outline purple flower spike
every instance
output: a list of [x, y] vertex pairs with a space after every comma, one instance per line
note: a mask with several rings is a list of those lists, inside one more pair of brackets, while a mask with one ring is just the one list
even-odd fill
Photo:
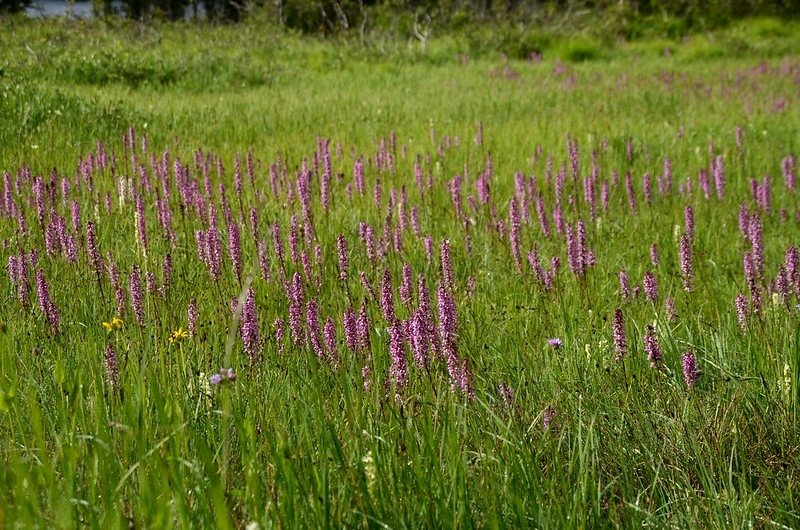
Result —
[[405, 338], [400, 321], [396, 320], [389, 326], [390, 342], [390, 356], [391, 360], [390, 373], [399, 391], [406, 387], [408, 383], [408, 372], [404, 349]]
[[742, 331], [745, 331], [747, 327], [748, 317], [748, 312], [747, 299], [743, 294], [739, 294], [736, 298], [735, 303], [737, 314], [737, 319]]
[[193, 298], [189, 303], [187, 310], [188, 328], [189, 337], [192, 338], [195, 336], [197, 327], [198, 310], [196, 298]]
[[627, 339], [624, 324], [624, 319], [623, 314], [620, 308], [616, 308], [614, 313], [613, 324], [613, 338], [615, 350], [615, 360], [620, 361], [627, 353]]
[[51, 327], [53, 334], [58, 333], [59, 329], [60, 318], [59, 313], [50, 296], [49, 292], [49, 288], [42, 269], [38, 269], [36, 273], [36, 287], [39, 304], [40, 309]]
[[240, 233], [238, 225], [235, 223], [231, 223], [228, 228], [228, 240], [230, 257], [238, 282], [241, 283], [242, 263], [242, 257]]
[[118, 385], [119, 377], [119, 370], [116, 353], [112, 345], [108, 344], [105, 351], [104, 357], [108, 381], [109, 385], [113, 388]]
[[381, 281], [381, 307], [385, 320], [390, 323], [394, 322], [395, 318], [395, 314], [393, 290], [391, 275], [388, 269], [385, 269]]
[[450, 245], [449, 244], [449, 240], [443, 238], [440, 249], [442, 272], [442, 277], [446, 287], [451, 290], [454, 288], [454, 275], [452, 266]]
[[697, 366], [697, 361], [695, 355], [690, 352], [686, 352], [682, 358], [682, 364], [684, 380], [687, 386], [691, 389], [695, 384], [700, 375], [700, 372]]
[[658, 298], [658, 284], [654, 274], [651, 271], [647, 271], [644, 276], [643, 283], [644, 290], [646, 298], [649, 302], [656, 303]]
[[656, 332], [653, 325], [647, 325], [645, 335], [643, 338], [644, 346], [651, 368], [657, 368], [662, 360], [662, 355]]
[[691, 239], [689, 235], [685, 233], [681, 238], [679, 248], [679, 255], [680, 267], [683, 279], [683, 283], [684, 289], [688, 292], [692, 290], [693, 284], [692, 253]]
[[561, 339], [557, 338], [551, 338], [547, 340], [549, 345], [550, 346], [554, 349], [560, 349], [563, 345], [563, 343]]
[[144, 326], [145, 321], [144, 304], [141, 280], [139, 269], [136, 265], [134, 265], [131, 272], [129, 280], [129, 289], [131, 304], [132, 305], [137, 322], [140, 326]]
[[650, 259], [651, 263], [654, 268], [657, 268], [659, 264], [659, 254], [657, 245], [655, 243], [650, 246]]
[[621, 296], [623, 300], [628, 300], [631, 296], [629, 278], [626, 270], [620, 270], [619, 275], [620, 296]]
[[348, 249], [346, 240], [343, 235], [339, 235], [337, 239], [338, 258], [339, 274], [340, 280], [343, 282], [347, 282], [348, 276]]
[[245, 352], [248, 356], [251, 363], [255, 363], [260, 357], [259, 328], [258, 318], [255, 300], [255, 295], [251, 287], [247, 292], [242, 310], [241, 321], [241, 334]]

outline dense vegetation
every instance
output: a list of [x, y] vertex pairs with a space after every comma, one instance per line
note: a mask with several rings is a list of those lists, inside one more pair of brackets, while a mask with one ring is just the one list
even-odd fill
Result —
[[[800, 0], [624, 0], [505, 0], [501, 1], [481, 0], [277, 0], [93, 0], [96, 14], [104, 16], [124, 15], [136, 20], [149, 21], [155, 18], [178, 20], [187, 17], [200, 17], [218, 21], [237, 22], [249, 18], [262, 19], [283, 27], [310, 33], [362, 33], [366, 30], [397, 32], [406, 37], [426, 36], [432, 32], [443, 33], [489, 25], [506, 30], [513, 27], [538, 28], [549, 26], [565, 26], [574, 30], [576, 26], [594, 27], [597, 32], [613, 37], [635, 38], [644, 34], [675, 37], [694, 31], [718, 28], [745, 17], [764, 16], [796, 17], [800, 12]], [[31, 4], [33, 0], [0, 0], [0, 13], [20, 11]]]
[[619, 41], [553, 28], [528, 33], [456, 32], [426, 41], [383, 32], [317, 41], [251, 20], [232, 27], [118, 21], [72, 22], [10, 19], [0, 25], [0, 177], [0, 294], [0, 526], [87, 527], [413, 527], [800, 526], [798, 505], [800, 334], [800, 215], [796, 187], [800, 66], [796, 24], [770, 19], [749, 20], [690, 37]]

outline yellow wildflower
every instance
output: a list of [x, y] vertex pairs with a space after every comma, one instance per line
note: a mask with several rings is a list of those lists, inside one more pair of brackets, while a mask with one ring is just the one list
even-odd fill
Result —
[[181, 327], [179, 327], [178, 330], [173, 331], [169, 338], [169, 343], [175, 343], [180, 341], [183, 339], [188, 337], [188, 332]]
[[110, 322], [102, 322], [102, 325], [105, 330], [109, 332], [116, 330], [122, 329], [123, 322], [121, 318], [115, 316]]

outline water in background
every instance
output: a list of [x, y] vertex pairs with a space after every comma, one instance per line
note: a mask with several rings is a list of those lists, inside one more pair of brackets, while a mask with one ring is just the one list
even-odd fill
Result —
[[[36, 18], [45, 17], [58, 17], [62, 16], [74, 19], [90, 19], [94, 17], [94, 11], [92, 2], [88, 1], [80, 1], [70, 2], [62, 0], [33, 0], [30, 6], [26, 8], [26, 14], [30, 17]], [[184, 18], [188, 20], [194, 18], [202, 18], [206, 15], [205, 6], [197, 2], [193, 2], [193, 5], [186, 7]], [[123, 5], [121, 0], [112, 0], [111, 5], [114, 13], [123, 14]]]
[[54, 0], [34, 0], [26, 10], [27, 15], [34, 18], [43, 17], [65, 16], [77, 19], [86, 19], [94, 17], [92, 2], [69, 2]]

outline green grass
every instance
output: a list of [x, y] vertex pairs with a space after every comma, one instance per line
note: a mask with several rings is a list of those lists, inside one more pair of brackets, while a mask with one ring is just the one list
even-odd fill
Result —
[[[221, 156], [226, 171], [209, 170], [222, 233], [223, 274], [215, 283], [197, 257], [194, 231], [206, 227], [192, 208], [181, 210], [174, 177], [169, 201], [177, 240], [171, 244], [158, 227], [154, 193], [144, 195], [149, 248], [145, 257], [137, 245], [133, 199], [120, 200], [110, 169], [93, 174], [94, 189], [73, 183], [70, 196], [79, 202], [82, 222], [95, 221], [101, 255], [113, 257], [126, 288], [133, 265], [162, 279], [162, 260], [168, 252], [175, 263], [172, 282], [163, 295], [145, 295], [146, 324], [140, 328], [127, 302], [122, 330], [107, 333], [100, 324], [115, 316], [114, 295], [107, 275], [97, 284], [84, 248], [85, 230], [80, 231], [77, 263], [47, 255], [29, 181], [11, 194], [25, 216], [29, 234], [20, 237], [15, 219], [0, 216], [3, 266], [11, 254], [36, 248], [61, 320], [60, 333], [52, 334], [31, 291], [32, 308], [22, 308], [6, 273], [0, 279], [0, 526], [39, 527], [259, 527], [734, 527], [800, 526], [796, 495], [800, 454], [797, 417], [800, 344], [796, 295], [787, 309], [764, 292], [764, 309], [741, 331], [734, 307], [735, 296], [747, 292], [741, 255], [750, 248], [736, 226], [740, 202], [751, 206], [749, 178], [771, 175], [773, 209], [763, 214], [766, 282], [776, 277], [787, 247], [798, 244], [797, 197], [782, 184], [781, 159], [798, 151], [796, 24], [761, 20], [685, 39], [610, 43], [596, 34], [504, 35], [453, 33], [422, 45], [392, 38], [315, 41], [252, 23], [234, 27], [140, 26], [121, 24], [11, 20], [1, 22], [0, 171], [75, 179], [79, 160], [102, 144], [117, 157], [116, 175], [133, 176], [121, 139], [130, 125], [150, 146], [138, 159], [151, 174], [150, 155], [181, 159], [203, 191], [202, 171], [193, 163], [196, 150]], [[363, 270], [376, 290], [385, 267], [393, 276], [398, 318], [411, 317], [398, 292], [403, 263], [427, 278], [436, 314], [436, 284], [442, 278], [437, 249], [445, 237], [452, 245], [459, 351], [474, 372], [475, 399], [452, 391], [445, 363], [436, 357], [429, 372], [416, 368], [408, 352], [410, 385], [395, 392], [390, 377], [388, 326], [356, 276]], [[318, 138], [331, 139], [332, 205], [326, 214], [313, 176], [313, 241], [301, 244], [313, 262], [311, 279], [287, 255], [284, 266], [304, 278], [306, 293], [319, 301], [321, 319], [336, 319], [340, 365], [319, 361], [308, 346], [277, 346], [273, 321], [289, 315], [268, 228], [278, 222], [286, 239], [292, 214], [302, 219], [300, 204], [270, 192], [269, 164], [285, 165], [291, 183], [304, 158], [311, 163]], [[584, 218], [596, 263], [580, 281], [569, 271], [563, 235], [541, 236], [534, 204], [521, 229], [522, 269], [516, 271], [507, 235], [498, 234], [497, 220], [507, 224], [516, 171], [535, 176], [549, 211], [554, 203], [553, 186], [545, 181], [548, 156], [569, 168], [567, 134], [579, 143], [581, 176], [589, 176], [595, 151], [600, 182], [623, 175], [611, 189], [609, 210], [591, 222], [580, 185], [567, 178], [565, 216], [569, 224]], [[246, 279], [252, 279], [263, 341], [262, 360], [251, 366], [236, 332], [229, 301], [243, 292], [228, 260], [227, 229], [216, 187], [224, 181], [234, 217], [240, 215]], [[418, 207], [421, 235], [434, 238], [434, 260], [427, 260], [423, 240], [407, 228], [401, 245], [373, 268], [358, 234], [359, 221], [370, 223], [380, 239], [387, 216], [398, 226], [398, 207], [388, 210], [389, 191], [405, 186], [409, 208]], [[373, 327], [371, 356], [347, 352], [341, 327], [343, 311], [366, 302]], [[346, 196], [357, 158], [371, 159], [392, 131], [396, 133], [395, 172], [366, 166], [367, 194]], [[694, 290], [683, 291], [677, 242], [687, 204], [695, 208]], [[726, 162], [725, 200], [703, 198], [696, 175], [710, 163], [709, 144]], [[659, 281], [659, 302], [621, 301], [617, 277], [624, 268], [636, 286], [650, 269]], [[543, 292], [524, 259], [530, 249], [562, 259], [555, 290]], [[676, 181], [672, 193], [644, 204], [641, 177], [660, 175], [669, 156]], [[247, 217], [250, 205], [259, 209], [260, 233], [269, 248], [273, 280], [262, 279]], [[254, 154], [256, 187], [246, 184], [240, 204], [233, 187], [234, 158]], [[641, 344], [645, 325], [656, 322], [665, 369], [651, 370]], [[614, 360], [611, 320], [616, 307], [622, 307], [630, 351], [623, 363]], [[491, 204], [473, 209], [468, 200], [491, 155]], [[187, 325], [187, 305], [197, 298], [200, 317], [196, 336], [171, 345], [170, 332]], [[695, 388], [687, 389], [681, 374], [681, 355], [691, 349], [703, 372]], [[350, 280], [339, 281], [336, 239], [342, 233], [349, 246]], [[120, 384], [109, 386], [103, 356], [108, 343], [117, 350]], [[457, 218], [447, 185], [456, 174], [464, 177], [462, 219]], [[225, 366], [237, 370], [237, 381], [207, 389], [208, 376]], [[636, 214], [628, 209], [624, 181], [629, 170], [639, 197]], [[413, 176], [417, 154], [433, 190], [420, 192]], [[53, 208], [71, 227], [70, 210], [55, 186]], [[379, 180], [384, 194], [380, 211], [373, 203], [373, 185]], [[660, 264], [655, 269], [647, 258], [651, 243], [659, 246]], [[678, 319], [670, 321], [663, 304], [673, 296]], [[500, 383], [515, 390], [513, 403], [502, 400]], [[687, 197], [677, 191], [688, 176], [695, 190]], [[544, 410], [552, 405], [557, 415], [545, 431]], [[533, 48], [544, 54], [541, 64], [524, 60]], [[363, 366], [372, 369], [370, 388], [363, 387]], [[553, 336], [565, 342], [559, 351], [546, 345]], [[735, 144], [737, 126], [744, 131], [744, 149]], [[626, 159], [627, 139], [633, 138], [634, 159]], [[474, 142], [480, 122], [485, 142]]]

